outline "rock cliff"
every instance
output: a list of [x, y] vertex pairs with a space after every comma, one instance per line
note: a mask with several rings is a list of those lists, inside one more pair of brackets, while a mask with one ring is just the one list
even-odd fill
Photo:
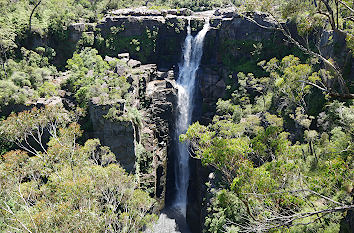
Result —
[[[99, 139], [103, 145], [109, 146], [112, 152], [116, 154], [117, 160], [127, 171], [135, 172], [138, 178], [139, 185], [150, 193], [158, 202], [157, 210], [159, 210], [164, 207], [166, 187], [167, 161], [167, 152], [170, 141], [170, 129], [173, 122], [176, 98], [176, 91], [173, 71], [163, 72], [157, 71], [156, 65], [152, 64], [141, 65], [141, 62], [129, 58], [129, 54], [120, 54], [117, 56], [126, 62], [125, 71], [122, 71], [123, 67], [118, 68], [122, 74], [128, 76], [128, 80], [131, 84], [130, 95], [131, 96], [129, 105], [139, 110], [140, 116], [139, 122], [124, 115], [129, 114], [127, 109], [128, 103], [117, 101], [110, 103], [100, 103], [99, 98], [94, 98], [90, 101], [89, 110], [89, 114], [92, 127], [92, 136]], [[118, 118], [114, 119], [108, 117], [107, 115], [111, 107], [117, 108], [121, 114]]]
[[[137, 171], [140, 183], [146, 189], [159, 201], [158, 210], [164, 207], [166, 196], [166, 187], [170, 188], [167, 193], [172, 193], [174, 180], [173, 174], [173, 149], [170, 145], [175, 119], [174, 115], [176, 100], [175, 78], [178, 77], [178, 64], [181, 59], [182, 45], [186, 35], [186, 27], [189, 20], [192, 28], [192, 33], [197, 33], [202, 27], [206, 18], [210, 19], [211, 29], [206, 36], [202, 63], [197, 75], [199, 104], [196, 108], [194, 119], [206, 123], [210, 122], [215, 112], [215, 105], [218, 99], [223, 97], [226, 93], [227, 82], [229, 75], [235, 75], [238, 59], [251, 56], [249, 47], [258, 42], [269, 41], [270, 44], [274, 42], [275, 33], [261, 28], [235, 14], [233, 9], [195, 13], [185, 9], [179, 10], [160, 11], [143, 9], [134, 10], [126, 9], [111, 12], [95, 26], [75, 25], [71, 28], [71, 35], [79, 44], [87, 41], [87, 36], [94, 35], [93, 46], [97, 48], [102, 55], [117, 57], [130, 66], [129, 77], [132, 87], [131, 91], [135, 107], [139, 108], [143, 115], [142, 125], [138, 126], [131, 122], [117, 122], [104, 118], [110, 106], [101, 106], [92, 102], [90, 106], [90, 116], [93, 127], [94, 136], [100, 138], [103, 145], [108, 145], [117, 156], [118, 161], [128, 170], [133, 170]], [[204, 184], [207, 179], [208, 170], [202, 168], [199, 161], [191, 161], [192, 179], [188, 194], [190, 202], [187, 215], [187, 222], [194, 226], [191, 230], [195, 232], [201, 232], [203, 224], [203, 214], [202, 205], [206, 190]], [[268, 25], [273, 23], [261, 14], [257, 14], [256, 20]]]
[[[175, 81], [177, 77], [183, 42], [186, 36], [187, 23], [190, 23], [194, 35], [202, 28], [205, 20], [209, 19], [211, 27], [206, 36], [202, 61], [197, 76], [196, 104], [193, 119], [204, 124], [209, 124], [214, 115], [218, 99], [231, 95], [239, 72], [252, 72], [261, 77], [263, 71], [257, 66], [258, 62], [276, 57], [281, 58], [289, 54], [296, 54], [296, 48], [288, 44], [279, 32], [265, 29], [235, 13], [233, 8], [195, 13], [187, 9], [153, 10], [145, 8], [123, 9], [110, 12], [100, 21], [95, 23], [76, 23], [69, 26], [62, 38], [51, 38], [47, 35], [40, 38], [35, 36], [28, 47], [48, 46], [54, 48], [58, 54], [54, 63], [59, 67], [65, 66], [64, 62], [73, 55], [75, 50], [87, 46], [96, 48], [106, 61], [110, 61], [114, 56], [120, 60], [114, 72], [126, 77], [131, 86], [129, 90], [129, 103], [119, 100], [103, 104], [98, 97], [90, 100], [88, 111], [92, 128], [89, 136], [100, 139], [102, 144], [109, 147], [116, 155], [119, 162], [127, 171], [136, 173], [140, 187], [146, 190], [158, 201], [157, 210], [161, 210], [165, 205], [166, 195], [174, 192], [173, 161], [174, 149], [170, 147], [174, 129], [177, 91]], [[190, 160], [191, 178], [188, 193], [189, 202], [187, 213], [187, 220], [193, 232], [200, 232], [203, 225], [203, 208], [208, 204], [203, 200], [207, 189], [204, 184], [208, 179], [209, 169], [202, 167], [198, 160]], [[354, 61], [352, 55], [345, 46], [345, 36], [340, 32], [324, 32], [319, 44], [325, 57], [335, 57], [341, 67], [346, 72], [342, 75], [350, 78], [354, 77]], [[48, 99], [40, 98], [37, 102], [24, 105], [8, 106], [2, 110], [4, 115], [29, 109], [33, 107], [60, 103], [68, 108], [75, 105], [73, 94], [63, 91], [61, 95]], [[257, 12], [251, 16], [255, 21], [264, 26], [271, 26], [275, 23], [265, 14]], [[113, 107], [120, 115], [113, 119], [107, 116]]]
[[[159, 210], [164, 206], [167, 182], [168, 167], [168, 155], [173, 157], [173, 151], [170, 147], [171, 135], [173, 131], [176, 96], [175, 79], [178, 73], [178, 64], [181, 59], [182, 44], [186, 35], [186, 26], [189, 20], [194, 34], [201, 29], [206, 18], [210, 20], [211, 28], [206, 37], [205, 42], [202, 62], [197, 75], [198, 84], [196, 113], [194, 119], [206, 124], [210, 122], [214, 114], [217, 100], [231, 93], [238, 71], [251, 72], [262, 76], [263, 72], [257, 65], [258, 62], [276, 57], [280, 58], [296, 52], [296, 48], [287, 44], [282, 35], [278, 32], [265, 29], [234, 13], [234, 9], [228, 9], [196, 13], [185, 9], [179, 10], [151, 10], [143, 9], [128, 9], [112, 11], [95, 25], [73, 25], [70, 29], [73, 40], [80, 44], [90, 43], [99, 50], [102, 55], [117, 57], [126, 62], [131, 69], [131, 80], [134, 106], [140, 109], [143, 114], [142, 126], [138, 126], [131, 122], [111, 122], [103, 117], [105, 107], [91, 104], [90, 113], [95, 136], [101, 139], [104, 145], [109, 145], [113, 151], [118, 155], [118, 159], [128, 170], [139, 169], [139, 179], [159, 202]], [[192, 175], [195, 179], [189, 189], [189, 199], [192, 203], [188, 206], [187, 221], [202, 226], [202, 206], [206, 188], [200, 184], [207, 180], [208, 171], [202, 169], [198, 161], [191, 161]], [[253, 17], [260, 25], [271, 26], [275, 23], [263, 13], [253, 13]], [[342, 57], [346, 58], [342, 66], [348, 66], [353, 73], [353, 59], [345, 49], [340, 51]], [[325, 37], [321, 46], [327, 46], [329, 42]], [[202, 228], [196, 227], [192, 232], [200, 232]], [[333, 54], [333, 49], [328, 49], [328, 54]], [[169, 182], [174, 182], [171, 176]]]

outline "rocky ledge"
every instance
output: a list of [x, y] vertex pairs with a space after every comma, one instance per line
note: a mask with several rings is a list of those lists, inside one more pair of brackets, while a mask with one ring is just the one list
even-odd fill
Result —
[[[128, 171], [135, 172], [138, 178], [139, 185], [148, 190], [153, 197], [158, 201], [157, 210], [163, 209], [164, 205], [166, 188], [167, 160], [168, 149], [170, 141], [171, 129], [173, 122], [176, 103], [176, 90], [173, 71], [162, 72], [157, 70], [156, 64], [141, 64], [141, 62], [130, 58], [129, 53], [117, 54], [117, 56], [124, 64], [120, 63], [116, 70], [121, 76], [126, 76], [128, 81], [131, 84], [129, 104], [124, 100], [114, 100], [108, 103], [102, 103], [98, 97], [91, 100], [89, 107], [89, 115], [92, 125], [92, 136], [99, 139], [103, 145], [109, 146], [111, 150], [116, 156], [117, 161]], [[139, 109], [139, 120], [129, 118], [124, 115], [130, 108]], [[117, 108], [121, 115], [117, 118], [108, 118], [107, 115], [111, 107]], [[110, 60], [110, 57], [106, 56], [105, 60]]]

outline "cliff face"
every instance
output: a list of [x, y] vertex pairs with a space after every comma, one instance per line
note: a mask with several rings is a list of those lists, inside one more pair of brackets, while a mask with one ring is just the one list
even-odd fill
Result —
[[131, 84], [130, 95], [131, 107], [138, 109], [141, 115], [137, 116], [138, 120], [124, 115], [124, 114], [115, 119], [107, 117], [110, 108], [114, 107], [122, 113], [129, 111], [126, 103], [115, 102], [102, 104], [98, 99], [92, 99], [89, 108], [89, 115], [92, 126], [92, 136], [99, 139], [103, 145], [108, 146], [116, 156], [117, 161], [128, 171], [136, 173], [140, 187], [148, 191], [158, 202], [156, 210], [161, 210], [164, 206], [166, 187], [167, 161], [167, 156], [170, 139], [170, 129], [173, 123], [176, 100], [176, 91], [173, 71], [163, 72], [158, 72], [155, 64], [149, 64], [143, 65], [137, 60], [129, 59], [129, 54], [118, 54], [126, 64], [126, 71], [122, 71], [123, 67], [120, 68], [120, 72], [127, 76], [128, 80]]
[[[230, 75], [236, 76], [233, 65], [237, 65], [238, 59], [251, 56], [249, 48], [245, 49], [243, 42], [252, 41], [251, 44], [264, 41], [273, 41], [274, 32], [267, 31], [244, 19], [234, 14], [232, 10], [214, 12], [214, 11], [195, 14], [187, 10], [157, 11], [127, 9], [115, 11], [108, 15], [94, 27], [76, 24], [71, 29], [71, 38], [81, 44], [88, 43], [90, 36], [95, 37], [91, 44], [98, 49], [101, 54], [119, 58], [130, 67], [128, 74], [132, 86], [131, 90], [134, 107], [138, 108], [142, 114], [142, 123], [140, 127], [131, 121], [113, 121], [104, 117], [111, 105], [104, 106], [97, 103], [93, 100], [90, 105], [90, 117], [93, 127], [93, 136], [99, 138], [103, 145], [108, 145], [117, 156], [117, 160], [129, 171], [136, 171], [142, 187], [148, 190], [159, 202], [157, 209], [163, 209], [166, 198], [166, 188], [168, 186], [167, 195], [173, 194], [174, 179], [173, 174], [173, 149], [170, 145], [173, 139], [176, 104], [176, 95], [175, 80], [178, 76], [178, 64], [181, 59], [182, 46], [186, 35], [186, 29], [189, 19], [192, 29], [192, 33], [197, 33], [203, 26], [205, 18], [210, 18], [211, 28], [206, 37], [201, 67], [198, 72], [197, 101], [194, 119], [206, 123], [210, 122], [215, 112], [215, 105], [218, 99], [223, 97], [226, 93], [227, 80]], [[202, 167], [199, 161], [191, 160], [191, 183], [188, 193], [189, 203], [187, 213], [187, 222], [191, 223], [193, 232], [201, 232], [203, 224], [203, 201], [206, 191], [205, 184], [210, 170]], [[257, 20], [266, 25], [272, 24], [264, 15], [258, 15]]]
[[129, 171], [133, 170], [135, 163], [136, 132], [135, 131], [134, 123], [130, 121], [113, 121], [105, 118], [111, 106], [109, 105], [101, 105], [91, 101], [89, 109], [90, 119], [92, 123], [93, 127], [93, 137], [100, 139], [101, 143], [106, 146], [109, 146], [112, 152], [116, 154], [117, 159], [124, 168]]
[[[189, 20], [194, 34], [202, 28], [205, 18], [210, 18], [211, 29], [206, 36], [202, 61], [197, 76], [198, 84], [196, 109], [194, 119], [206, 124], [210, 122], [215, 112], [216, 103], [218, 99], [230, 94], [231, 79], [236, 79], [239, 71], [262, 74], [261, 68], [257, 68], [257, 62], [275, 57], [281, 58], [296, 51], [296, 48], [289, 46], [279, 32], [267, 30], [235, 14], [232, 9], [197, 13], [193, 13], [187, 10], [179, 10], [160, 11], [143, 9], [139, 10], [124, 9], [112, 12], [96, 25], [75, 24], [70, 28], [71, 38], [75, 43], [94, 46], [103, 55], [118, 57], [131, 67], [130, 76], [132, 87], [131, 91], [134, 104], [143, 114], [142, 124], [139, 126], [132, 122], [114, 122], [103, 117], [107, 110], [107, 106], [101, 106], [92, 102], [90, 108], [90, 115], [93, 126], [94, 136], [100, 138], [103, 144], [111, 147], [112, 151], [116, 153], [118, 161], [129, 170], [138, 170], [139, 181], [159, 202], [159, 209], [163, 208], [166, 196], [166, 187], [169, 183], [171, 188], [169, 192], [173, 192], [173, 175], [167, 179], [167, 174], [172, 174], [173, 149], [170, 145], [173, 136], [176, 105], [176, 95], [175, 80], [178, 75], [178, 64], [181, 59], [182, 46], [186, 35], [186, 26]], [[203, 200], [206, 190], [204, 184], [210, 171], [202, 167], [198, 161], [191, 160], [191, 184], [188, 192], [190, 203], [188, 207], [187, 220], [191, 226], [199, 226], [194, 228], [192, 232], [200, 232], [203, 225]], [[353, 72], [353, 57], [344, 49], [340, 49], [340, 56], [344, 57], [343, 66], [349, 66], [349, 73]], [[253, 18], [260, 24], [266, 26], [272, 26], [273, 22], [265, 15], [258, 13], [254, 13]], [[324, 38], [321, 46], [326, 47], [330, 42]], [[333, 48], [328, 48], [326, 52], [330, 55], [334, 53]]]
[[[166, 71], [178, 67], [181, 57], [182, 46], [186, 35], [186, 29], [189, 19], [193, 33], [197, 33], [202, 27], [206, 18], [210, 20], [211, 28], [206, 37], [202, 62], [198, 75], [200, 93], [202, 100], [202, 122], [208, 123], [214, 114], [216, 101], [225, 95], [228, 76], [233, 74], [235, 77], [238, 63], [252, 57], [251, 51], [255, 50], [254, 44], [265, 42], [270, 45], [282, 43], [282, 37], [273, 31], [266, 30], [247, 20], [235, 14], [233, 9], [193, 13], [187, 10], [176, 11], [178, 10], [161, 11], [142, 9], [135, 10], [126, 9], [113, 11], [97, 24], [94, 30], [95, 36], [94, 45], [102, 54], [114, 56], [122, 52], [129, 52], [131, 57], [145, 63], [155, 63], [159, 70]], [[273, 22], [264, 15], [259, 13], [254, 16], [257, 22], [265, 26], [271, 26]]]
[[144, 124], [145, 126], [142, 133], [146, 136], [142, 144], [155, 155], [152, 163], [154, 170], [155, 196], [160, 202], [161, 204], [160, 208], [164, 207], [167, 181], [167, 163], [172, 131], [174, 123], [173, 121], [176, 107], [176, 89], [172, 71], [165, 73], [161, 73], [157, 80], [150, 81], [146, 86], [146, 99], [147, 103], [145, 107], [144, 116]]

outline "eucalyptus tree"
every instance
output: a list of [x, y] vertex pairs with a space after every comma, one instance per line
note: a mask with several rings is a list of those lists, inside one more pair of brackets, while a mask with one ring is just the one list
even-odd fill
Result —
[[[21, 150], [10, 151], [0, 157], [0, 232], [7, 232], [120, 232], [140, 232], [148, 225], [153, 223], [156, 218], [152, 212], [155, 202], [147, 193], [139, 189], [134, 176], [127, 174], [123, 168], [117, 163], [115, 155], [106, 147], [102, 146], [98, 139], [89, 139], [81, 146], [77, 140], [83, 135], [76, 115], [68, 112], [60, 106], [52, 106], [40, 109], [34, 109], [10, 116], [5, 120], [1, 122], [0, 131], [5, 140], [13, 141]], [[49, 133], [51, 139], [47, 143], [42, 139], [45, 132]]]
[[[287, 1], [279, 0], [267, 0], [265, 1], [257, 0], [237, 1], [231, 2], [235, 5], [235, 10], [241, 15], [261, 27], [267, 29], [280, 31], [284, 36], [287, 41], [293, 44], [302, 51], [314, 58], [318, 59], [329, 72], [324, 72], [320, 76], [324, 86], [314, 83], [310, 84], [335, 98], [350, 99], [354, 99], [354, 94], [350, 93], [348, 81], [352, 80], [345, 80], [343, 76], [343, 68], [336, 59], [335, 57], [330, 57], [326, 55], [321, 47], [324, 33], [330, 32], [334, 38], [343, 36], [347, 38], [347, 46], [353, 50], [354, 34], [354, 23], [353, 19], [354, 15], [354, 6], [352, 1], [330, 0], [291, 0]], [[273, 26], [264, 25], [253, 17], [252, 11], [260, 11], [266, 13], [268, 18], [273, 22]], [[337, 82], [339, 87], [339, 91], [334, 89], [332, 83], [327, 81], [333, 76]], [[292, 22], [295, 23], [297, 28], [297, 32], [290, 30], [288, 24]]]

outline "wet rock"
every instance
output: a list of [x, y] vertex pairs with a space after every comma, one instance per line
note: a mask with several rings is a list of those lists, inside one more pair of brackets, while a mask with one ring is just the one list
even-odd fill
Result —
[[170, 71], [163, 72], [159, 71], [157, 74], [157, 78], [160, 80], [166, 79], [170, 80], [174, 79], [174, 74], [172, 70], [168, 70]]

